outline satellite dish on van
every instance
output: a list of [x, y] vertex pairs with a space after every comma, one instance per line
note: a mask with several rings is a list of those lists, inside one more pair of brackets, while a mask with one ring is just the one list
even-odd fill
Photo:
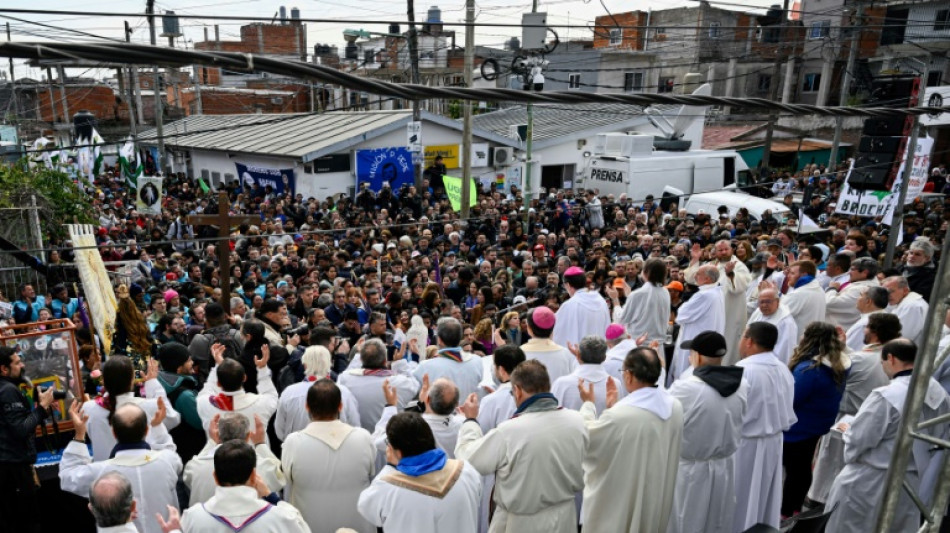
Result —
[[[654, 147], [659, 150], [672, 151], [688, 151], [691, 145], [691, 141], [681, 139], [688, 129], [696, 122], [704, 118], [706, 106], [698, 106], [682, 105], [671, 122], [665, 115], [651, 106], [643, 110], [652, 124], [663, 133], [663, 136], [655, 136]], [[712, 86], [707, 83], [697, 88], [692, 95], [708, 96], [712, 95]]]

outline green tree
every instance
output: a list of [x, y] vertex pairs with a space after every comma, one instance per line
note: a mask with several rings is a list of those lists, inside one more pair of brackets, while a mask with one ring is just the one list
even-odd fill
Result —
[[64, 172], [49, 169], [41, 165], [29, 167], [25, 159], [13, 165], [0, 165], [0, 208], [17, 208], [31, 205], [31, 196], [35, 196], [39, 212], [40, 223], [45, 242], [52, 236], [63, 237], [66, 233], [63, 223], [94, 223], [91, 198]]

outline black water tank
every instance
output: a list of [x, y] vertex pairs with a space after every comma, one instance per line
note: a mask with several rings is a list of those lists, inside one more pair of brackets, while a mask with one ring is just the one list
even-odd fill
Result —
[[97, 121], [95, 115], [86, 110], [81, 110], [73, 116], [74, 129], [77, 139], [91, 139], [93, 130], [97, 125]]
[[345, 50], [345, 59], [350, 60], [358, 60], [359, 50], [358, 46], [353, 43], [347, 43]]
[[400, 33], [400, 28], [399, 24], [390, 24], [389, 27], [389, 33], [395, 35], [399, 35]]

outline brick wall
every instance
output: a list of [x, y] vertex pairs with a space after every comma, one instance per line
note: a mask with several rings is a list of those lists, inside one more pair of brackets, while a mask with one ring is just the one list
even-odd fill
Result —
[[303, 57], [307, 55], [306, 34], [306, 25], [290, 24], [285, 25], [257, 24], [251, 24], [240, 27], [240, 41], [202, 41], [194, 44], [197, 50], [209, 50], [244, 53], [257, 53], [281, 55], [293, 55]]
[[[593, 48], [608, 48], [638, 50], [642, 50], [643, 38], [643, 31], [640, 27], [646, 25], [646, 18], [647, 14], [641, 11], [634, 11], [625, 13], [596, 17], [595, 22], [593, 44]], [[620, 45], [611, 45], [609, 39], [610, 29], [618, 26], [622, 26], [622, 39]]]
[[[86, 110], [94, 114], [99, 121], [117, 120], [117, 105], [116, 96], [112, 89], [106, 86], [94, 85], [96, 86], [87, 85], [83, 86], [66, 86], [66, 97], [69, 116], [67, 120], [71, 121], [74, 114], [81, 110]], [[53, 111], [48, 90], [37, 90], [37, 102], [41, 121], [53, 122]], [[54, 86], [53, 95], [55, 106], [55, 116], [59, 122], [63, 122], [63, 108], [60, 87]]]
[[[309, 112], [309, 92], [308, 87], [294, 86], [295, 94], [291, 95], [280, 93], [264, 93], [260, 94], [204, 88], [201, 93], [203, 113], [211, 115], [242, 114], [265, 113], [263, 114]], [[194, 91], [190, 89], [181, 93], [181, 104], [187, 115], [193, 114], [196, 109], [196, 96]]]

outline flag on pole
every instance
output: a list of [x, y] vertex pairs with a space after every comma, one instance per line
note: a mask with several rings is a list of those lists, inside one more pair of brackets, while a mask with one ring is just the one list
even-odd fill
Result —
[[[450, 201], [452, 209], [460, 212], [462, 200], [462, 178], [447, 176], [443, 176], [443, 182], [446, 193]], [[473, 179], [469, 179], [470, 203], [469, 207], [477, 205], [477, 190]]]
[[133, 143], [131, 140], [127, 140], [125, 144], [119, 149], [119, 165], [123, 176], [130, 190], [137, 188], [138, 178], [143, 174], [143, 167], [138, 156]]

